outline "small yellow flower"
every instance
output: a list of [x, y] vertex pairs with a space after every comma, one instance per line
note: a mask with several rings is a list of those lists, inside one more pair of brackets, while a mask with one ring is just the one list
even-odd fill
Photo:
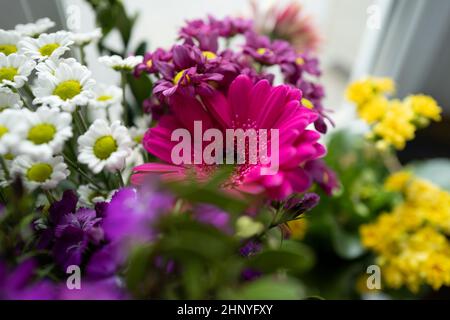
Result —
[[441, 115], [442, 109], [438, 105], [435, 99], [429, 96], [423, 95], [411, 95], [405, 99], [405, 103], [409, 104], [412, 109], [417, 115], [436, 121], [441, 121]]
[[393, 192], [398, 191], [402, 191], [405, 187], [412, 177], [412, 173], [407, 171], [400, 171], [389, 176], [387, 180], [385, 182], [384, 187], [387, 191], [391, 191]]
[[308, 224], [307, 220], [305, 218], [301, 218], [301, 219], [292, 220], [286, 223], [290, 231], [290, 235], [292, 239], [301, 240], [303, 239], [305, 235], [307, 230]]

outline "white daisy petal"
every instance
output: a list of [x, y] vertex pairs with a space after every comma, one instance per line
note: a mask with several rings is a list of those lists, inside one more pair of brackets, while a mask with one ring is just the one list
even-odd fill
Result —
[[90, 127], [86, 133], [78, 138], [78, 151], [79, 149], [78, 161], [87, 165], [94, 173], [98, 173], [105, 168], [112, 173], [123, 169], [125, 164], [125, 159], [130, 155], [133, 142], [128, 134], [127, 129], [118, 122], [113, 122], [110, 127], [104, 119], [97, 119]]
[[15, 31], [16, 31], [23, 36], [35, 37], [55, 26], [55, 23], [48, 18], [43, 18], [38, 20], [34, 23], [23, 24], [19, 24], [15, 27]]
[[98, 61], [106, 66], [118, 71], [130, 71], [134, 69], [137, 65], [143, 61], [143, 56], [130, 56], [124, 59], [121, 57], [117, 55], [112, 55], [114, 56], [103, 56], [98, 59]]

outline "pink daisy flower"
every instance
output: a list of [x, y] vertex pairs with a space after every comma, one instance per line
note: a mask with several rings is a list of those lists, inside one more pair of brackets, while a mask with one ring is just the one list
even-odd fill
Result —
[[[232, 175], [223, 187], [228, 190], [256, 194], [263, 194], [272, 199], [284, 199], [294, 193], [304, 192], [310, 188], [314, 178], [305, 168], [308, 162], [322, 157], [326, 152], [324, 146], [319, 143], [320, 134], [312, 129], [306, 129], [318, 118], [318, 114], [300, 105], [301, 91], [286, 85], [273, 87], [265, 79], [254, 84], [249, 77], [241, 75], [231, 83], [227, 96], [218, 91], [202, 100], [190, 96], [177, 94], [173, 96], [170, 102], [171, 114], [163, 115], [157, 126], [148, 130], [143, 140], [143, 144], [146, 150], [165, 163], [147, 163], [134, 168], [133, 184], [142, 184], [148, 174], [159, 172], [164, 179], [182, 180], [194, 172], [199, 180], [206, 180], [219, 165], [196, 164], [186, 165], [175, 165], [171, 159], [172, 150], [177, 145], [178, 141], [171, 141], [172, 132], [179, 128], [185, 128], [194, 136], [194, 121], [201, 121], [203, 130], [214, 128], [224, 133], [228, 129], [279, 129], [279, 167], [277, 173], [272, 175], [264, 175], [264, 171], [270, 165], [259, 162], [252, 164], [249, 160], [242, 164], [236, 164]], [[271, 134], [266, 143], [271, 146]]]

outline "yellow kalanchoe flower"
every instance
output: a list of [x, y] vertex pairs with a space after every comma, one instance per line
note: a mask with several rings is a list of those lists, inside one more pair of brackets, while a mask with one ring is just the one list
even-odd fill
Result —
[[394, 92], [395, 86], [393, 81], [388, 78], [367, 78], [356, 82], [349, 85], [346, 94], [348, 100], [355, 103], [359, 117], [372, 126], [372, 130], [367, 136], [369, 139], [374, 140], [376, 148], [383, 150], [393, 147], [400, 150], [404, 148], [407, 141], [412, 140], [415, 136], [415, 131], [419, 128], [425, 127], [430, 124], [430, 120], [437, 121], [441, 121], [441, 109], [433, 98], [425, 95], [412, 95], [403, 100], [388, 100], [386, 96]]
[[408, 287], [412, 292], [417, 292], [422, 284], [426, 284], [437, 290], [443, 286], [450, 286], [450, 242], [448, 238], [450, 234], [450, 194], [432, 183], [418, 178], [407, 172], [400, 172], [389, 177], [384, 187], [390, 191], [402, 191], [405, 200], [398, 205], [390, 212], [381, 214], [376, 221], [370, 224], [363, 225], [360, 229], [362, 245], [375, 252], [377, 256], [377, 263], [381, 266], [383, 278], [387, 286], [393, 288]]

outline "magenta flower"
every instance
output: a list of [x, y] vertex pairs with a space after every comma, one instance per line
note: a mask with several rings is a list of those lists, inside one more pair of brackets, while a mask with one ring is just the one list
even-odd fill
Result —
[[144, 72], [150, 74], [159, 72], [156, 66], [158, 62], [169, 62], [172, 58], [172, 53], [161, 48], [159, 48], [152, 52], [146, 53], [144, 56], [143, 62], [139, 64], [135, 67], [134, 74], [137, 78]]
[[[300, 105], [301, 92], [288, 86], [284, 85], [273, 87], [267, 81], [263, 80], [255, 84], [246, 76], [239, 76], [232, 83], [226, 96], [216, 90], [213, 95], [203, 98], [203, 106], [195, 97], [174, 95], [170, 106], [172, 114], [164, 115], [156, 127], [147, 131], [143, 143], [145, 149], [166, 163], [148, 163], [134, 168], [135, 173], [132, 178], [133, 183], [140, 184], [149, 173], [159, 172], [164, 178], [173, 179], [184, 179], [189, 172], [193, 171], [199, 179], [207, 179], [217, 166], [204, 164], [194, 165], [174, 165], [171, 158], [172, 149], [177, 143], [171, 140], [171, 133], [178, 128], [185, 128], [193, 135], [194, 121], [201, 121], [204, 129], [215, 128], [225, 133], [226, 129], [279, 129], [279, 171], [273, 175], [263, 175], [269, 166], [261, 162], [251, 163], [247, 158], [245, 163], [235, 165], [235, 170], [224, 188], [228, 190], [258, 194], [264, 193], [272, 199], [283, 199], [295, 192], [304, 192], [311, 186], [312, 180], [309, 174], [304, 168], [309, 161], [322, 157], [325, 153], [325, 147], [318, 142], [320, 133], [305, 128], [319, 118], [316, 113]], [[270, 138], [266, 143], [271, 144]]]
[[185, 94], [193, 96], [197, 93], [202, 94], [210, 94], [214, 89], [210, 83], [221, 81], [224, 75], [211, 71], [208, 67], [207, 60], [216, 56], [209, 57], [201, 52], [198, 48], [187, 45], [177, 45], [172, 48], [173, 61], [167, 62], [156, 61], [155, 66], [163, 78], [156, 82], [153, 92], [156, 96], [161, 98], [172, 96], [175, 92], [180, 91]]
[[339, 181], [335, 172], [326, 165], [324, 161], [319, 159], [311, 162], [307, 163], [306, 168], [310, 173], [314, 181], [324, 190], [327, 195], [332, 195], [334, 191], [339, 190]]
[[285, 61], [295, 61], [295, 52], [291, 46], [288, 42], [281, 40], [270, 41], [269, 37], [263, 35], [259, 35], [253, 32], [247, 32], [246, 35], [246, 43], [244, 47], [244, 53], [249, 55], [261, 64], [270, 66], [283, 63]]

